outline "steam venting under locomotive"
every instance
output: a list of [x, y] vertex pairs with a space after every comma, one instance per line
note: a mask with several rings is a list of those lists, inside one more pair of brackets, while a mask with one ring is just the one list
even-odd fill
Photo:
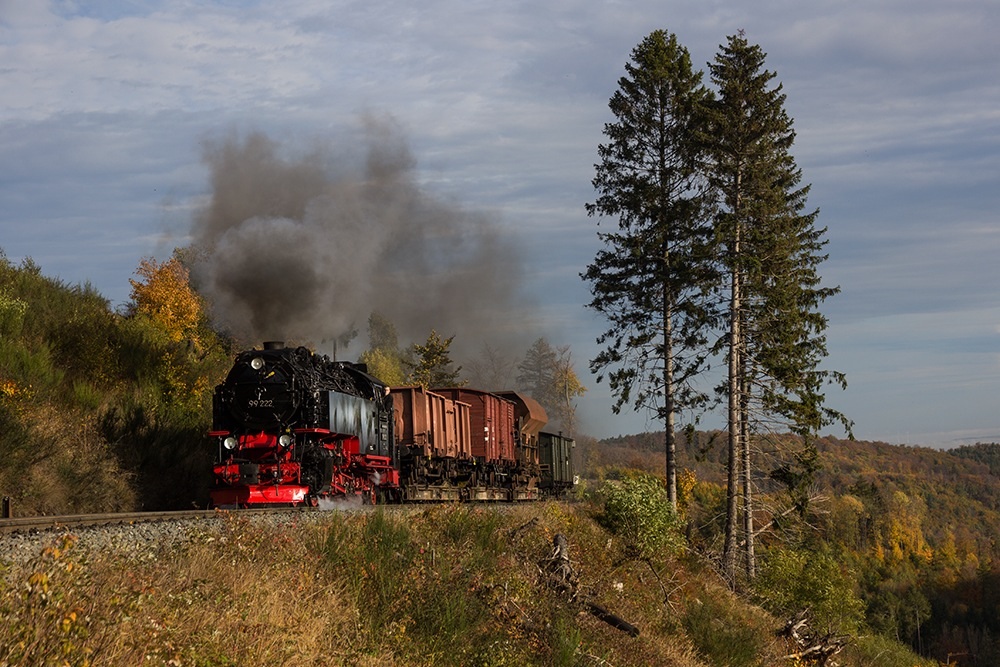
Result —
[[371, 375], [363, 364], [332, 361], [303, 347], [288, 348], [279, 342], [268, 342], [262, 348], [239, 353], [225, 381], [216, 388], [213, 401], [213, 427], [209, 434], [219, 441], [211, 494], [213, 506], [226, 507], [316, 505], [323, 498], [360, 497], [365, 503], [448, 500], [531, 500], [564, 492], [573, 485], [572, 439], [540, 432], [548, 417], [537, 401], [516, 392], [492, 393], [464, 388], [389, 387]]

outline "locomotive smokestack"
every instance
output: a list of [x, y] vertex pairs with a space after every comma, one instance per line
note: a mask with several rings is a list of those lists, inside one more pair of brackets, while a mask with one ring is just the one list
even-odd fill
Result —
[[277, 350], [285, 348], [284, 341], [263, 341], [263, 350]]

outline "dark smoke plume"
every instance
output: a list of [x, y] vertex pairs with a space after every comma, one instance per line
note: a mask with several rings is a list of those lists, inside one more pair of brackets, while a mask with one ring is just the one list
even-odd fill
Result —
[[[415, 162], [405, 141], [390, 122], [367, 120], [364, 146], [366, 158], [360, 165], [326, 148], [291, 159], [282, 156], [280, 146], [261, 133], [228, 136], [204, 145], [204, 159], [211, 171], [211, 200], [195, 218], [193, 236], [198, 259], [192, 273], [200, 291], [209, 300], [215, 322], [240, 340], [252, 343], [271, 339], [315, 345], [338, 338], [354, 327], [364, 332], [369, 313], [377, 310], [396, 324], [402, 340], [422, 342], [433, 327], [446, 336], [456, 335], [456, 348], [476, 352], [485, 338], [497, 339], [510, 329], [520, 287], [519, 255], [512, 240], [501, 236], [497, 222], [487, 215], [471, 213], [422, 191], [415, 179]], [[364, 336], [349, 351], [355, 358], [364, 347]]]

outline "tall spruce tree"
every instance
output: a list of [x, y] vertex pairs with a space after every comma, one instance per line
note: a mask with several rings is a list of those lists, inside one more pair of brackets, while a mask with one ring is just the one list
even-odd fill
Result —
[[827, 258], [822, 252], [825, 230], [813, 226], [819, 210], [804, 213], [809, 186], [801, 184], [802, 174], [790, 152], [795, 137], [781, 85], [771, 86], [776, 74], [763, 68], [765, 55], [759, 46], [749, 44], [742, 33], [730, 37], [709, 67], [719, 95], [709, 107], [705, 145], [710, 156], [709, 177], [721, 204], [715, 223], [720, 262], [728, 276], [728, 329], [717, 346], [728, 358], [728, 379], [723, 389], [728, 405], [729, 460], [723, 569], [732, 582], [736, 577], [739, 500], [742, 496], [742, 543], [746, 576], [755, 576], [751, 441], [779, 426], [800, 435], [803, 449], [795, 454], [799, 462], [813, 462], [813, 437], [820, 428], [838, 419], [850, 429], [842, 414], [824, 407], [823, 386], [832, 381], [845, 386], [844, 375], [818, 368], [827, 353], [824, 332], [828, 323], [817, 307], [840, 288], [822, 287], [817, 266]]
[[677, 411], [699, 405], [704, 397], [690, 381], [702, 369], [708, 317], [701, 298], [706, 264], [703, 252], [708, 231], [703, 179], [698, 168], [700, 155], [694, 129], [709, 94], [701, 82], [702, 73], [693, 71], [689, 54], [673, 35], [658, 29], [647, 36], [634, 50], [608, 106], [617, 119], [603, 128], [608, 142], [600, 145], [593, 184], [598, 198], [585, 207], [590, 216], [617, 218], [618, 231], [598, 233], [605, 246], [581, 277], [590, 283], [593, 298], [588, 306], [606, 317], [610, 326], [596, 341], [605, 348], [589, 363], [601, 382], [606, 371], [617, 413], [626, 405], [652, 410], [664, 425], [668, 500], [676, 506], [675, 417]]

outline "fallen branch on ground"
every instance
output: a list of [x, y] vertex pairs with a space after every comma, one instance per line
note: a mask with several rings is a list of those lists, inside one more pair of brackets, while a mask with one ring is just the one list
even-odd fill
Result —
[[549, 557], [541, 561], [539, 569], [545, 577], [547, 585], [557, 591], [566, 594], [571, 602], [580, 605], [590, 613], [606, 623], [634, 637], [638, 636], [640, 632], [638, 628], [580, 593], [577, 574], [572, 567], [569, 555], [569, 547], [567, 538], [561, 534], [556, 534], [553, 538], [553, 552]]

